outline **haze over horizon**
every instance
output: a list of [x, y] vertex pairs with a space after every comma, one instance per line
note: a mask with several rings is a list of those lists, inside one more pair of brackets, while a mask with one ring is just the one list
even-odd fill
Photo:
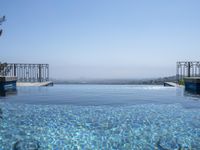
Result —
[[140, 0], [142, 1], [130, 0], [121, 1], [119, 0], [103, 0], [99, 1], [85, 0], [84, 1], [78, 0], [72, 1], [60, 0], [56, 1], [52, 0], [37, 0], [33, 1], [21, 0], [16, 1], [2, 0], [0, 4], [0, 16], [6, 15], [6, 21], [2, 26], [4, 32], [0, 40], [0, 61], [14, 63], [48, 63], [50, 66], [50, 74], [51, 78], [64, 79], [99, 79], [152, 78], [168, 76], [173, 76], [176, 72], [176, 62], [185, 60], [190, 61], [198, 61], [200, 54], [200, 1], [196, 0], [189, 1], [185, 0], [170, 0], [166, 1], [154, 0]]

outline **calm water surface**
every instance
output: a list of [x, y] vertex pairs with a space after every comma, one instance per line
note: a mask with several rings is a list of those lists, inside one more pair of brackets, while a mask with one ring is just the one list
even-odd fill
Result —
[[76, 150], [80, 149], [95, 150], [95, 149], [116, 150], [130, 149], [137, 150], [143, 149], [147, 150], [156, 149], [162, 150], [181, 149], [189, 149], [200, 150], [200, 96], [194, 95], [184, 92], [184, 88], [175, 88], [159, 86], [137, 85], [56, 85], [52, 87], [24, 87], [18, 88], [17, 92], [8, 93], [7, 97], [0, 97], [0, 150], [35, 150], [33, 149], [46, 150], [50, 149], [57, 150]]

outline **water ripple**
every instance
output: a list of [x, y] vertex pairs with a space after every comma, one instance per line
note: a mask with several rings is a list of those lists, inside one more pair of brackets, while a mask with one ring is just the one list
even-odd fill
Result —
[[184, 109], [180, 104], [166, 104], [158, 105], [150, 104], [114, 107], [110, 106], [87, 106], [57, 105], [37, 105], [17, 104], [1, 103], [0, 106], [2, 108], [3, 118], [0, 124], [0, 149], [8, 149], [12, 148], [16, 150], [22, 148], [30, 147], [33, 149], [100, 149], [158, 149], [200, 149], [200, 110], [196, 109]]

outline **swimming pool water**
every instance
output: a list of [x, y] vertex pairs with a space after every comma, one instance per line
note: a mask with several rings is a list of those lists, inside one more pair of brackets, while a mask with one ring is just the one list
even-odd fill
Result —
[[151, 86], [105, 85], [56, 85], [53, 87], [28, 87], [18, 88], [17, 94], [0, 98], [0, 149], [5, 150], [13, 149], [18, 150], [34, 149], [45, 150], [51, 149], [56, 150], [81, 149], [96, 150], [94, 149], [116, 150], [131, 149], [138, 150], [142, 149], [146, 150], [153, 149], [165, 150], [170, 149], [192, 149], [196, 150], [200, 149], [200, 99], [198, 95], [192, 95], [185, 92], [183, 88], [170, 88], [159, 86]]

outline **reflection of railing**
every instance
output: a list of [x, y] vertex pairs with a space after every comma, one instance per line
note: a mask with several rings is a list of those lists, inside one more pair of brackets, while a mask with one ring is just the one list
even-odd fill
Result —
[[6, 68], [9, 68], [9, 72], [7, 72], [6, 76], [15, 76], [17, 77], [19, 82], [40, 82], [49, 81], [49, 65], [47, 64], [28, 64], [8, 63]]
[[[10, 96], [18, 94], [17, 93], [17, 89], [15, 88], [7, 90], [0, 90], [0, 96], [4, 96], [2, 97], [6, 96]], [[1, 116], [1, 111], [0, 114]], [[0, 116], [0, 118], [1, 118], [1, 117]]]
[[200, 77], [200, 61], [181, 61], [177, 62], [177, 74], [176, 72], [177, 81], [179, 81], [183, 79], [185, 77]]

